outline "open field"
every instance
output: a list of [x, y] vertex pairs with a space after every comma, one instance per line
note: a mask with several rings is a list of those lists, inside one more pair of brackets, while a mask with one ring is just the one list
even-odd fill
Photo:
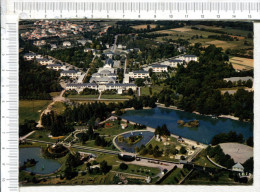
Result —
[[233, 57], [228, 60], [232, 63], [232, 64], [234, 68], [234, 69], [239, 70], [249, 70], [254, 68], [254, 61], [255, 60], [246, 58], [238, 57]]
[[[141, 95], [144, 96], [150, 96], [151, 95], [149, 89], [149, 87], [145, 86], [147, 87], [141, 87]], [[152, 94], [157, 93], [159, 93], [163, 88], [163, 86], [161, 86], [155, 85], [151, 87], [152, 89]]]
[[172, 29], [171, 30], [179, 32], [185, 32], [192, 31], [192, 29], [183, 27], [182, 28], [178, 28]]
[[77, 99], [90, 98], [98, 98], [98, 95], [82, 95], [78, 94], [76, 95], [68, 95], [68, 98], [71, 99]]
[[[150, 32], [152, 33], [167, 34], [170, 36], [161, 37], [157, 37], [156, 40], [162, 42], [164, 38], [169, 39], [176, 40], [180, 38], [183, 39], [189, 40], [192, 45], [196, 43], [201, 43], [203, 47], [204, 46], [206, 47], [212, 44], [216, 45], [218, 47], [222, 47], [224, 51], [225, 50], [229, 48], [234, 49], [253, 49], [253, 40], [251, 39], [247, 39], [247, 34], [251, 31], [246, 31], [234, 29], [224, 28], [226, 29], [220, 28], [219, 27], [219, 31], [225, 31], [227, 32], [229, 36], [236, 37], [240, 40], [238, 41], [225, 41], [213, 39], [209, 39], [208, 36], [211, 35], [216, 35], [220, 36], [222, 34], [215, 32], [211, 32], [199, 30], [191, 29], [191, 26], [184, 26], [186, 27], [163, 30], [158, 31], [154, 32]], [[197, 26], [194, 27], [198, 27], [208, 29], [214, 29], [214, 26], [213, 28], [208, 26], [199, 25]], [[249, 45], [244, 45], [244, 40], [248, 41]], [[196, 35], [200, 37], [201, 38], [191, 38]]]
[[101, 99], [131, 99], [132, 97], [133, 96], [125, 95], [121, 95], [116, 94], [112, 95], [101, 95]]
[[[139, 25], [131, 26], [131, 27], [138, 30], [139, 29], [147, 29], [147, 25], [145, 24], [141, 25]], [[152, 29], [156, 27], [158, 25], [152, 24], [150, 24], [150, 28]]]
[[145, 176], [150, 176], [152, 177], [158, 174], [159, 172], [160, 174], [160, 169], [151, 167], [142, 166], [130, 164], [128, 164], [128, 169], [126, 170], [122, 170], [118, 167], [120, 166], [115, 166], [114, 165], [113, 170], [120, 172], [124, 172], [127, 173], [140, 175]]
[[249, 146], [243, 144], [237, 143], [224, 143], [220, 144], [221, 148], [222, 148], [224, 153], [227, 154], [228, 154], [233, 158], [235, 162], [240, 162], [241, 164], [243, 163], [251, 157], [253, 157], [253, 148]]
[[62, 114], [65, 110], [66, 108], [64, 103], [62, 102], [55, 102], [53, 106], [52, 105], [52, 110], [57, 114]]
[[23, 123], [25, 119], [38, 121], [40, 117], [41, 112], [53, 101], [49, 100], [20, 100], [19, 103], [19, 123]]
[[64, 140], [62, 139], [66, 138], [67, 135], [63, 136], [55, 137], [48, 137], [48, 136], [50, 133], [50, 131], [46, 130], [36, 130], [33, 134], [28, 137], [28, 139], [32, 139], [45, 141], [50, 142], [55, 142], [59, 140]]
[[201, 151], [196, 157], [193, 161], [194, 164], [196, 165], [212, 168], [219, 168], [217, 167], [208, 160], [206, 156], [206, 152], [205, 149]]
[[104, 128], [98, 128], [96, 132], [100, 133], [102, 135], [116, 135], [130, 130], [134, 130], [133, 126], [135, 126], [129, 123], [128, 122], [128, 127], [124, 129], [121, 128], [121, 124], [118, 124], [118, 120], [114, 121], [108, 121], [104, 124], [108, 123], [111, 125], [108, 127], [106, 127], [106, 124]]

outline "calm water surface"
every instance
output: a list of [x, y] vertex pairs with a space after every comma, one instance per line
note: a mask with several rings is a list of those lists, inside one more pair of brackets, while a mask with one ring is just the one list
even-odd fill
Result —
[[20, 166], [23, 165], [24, 161], [27, 161], [27, 159], [35, 159], [37, 162], [35, 166], [27, 168], [24, 170], [38, 174], [49, 174], [54, 172], [60, 168], [61, 164], [55, 160], [51, 159], [47, 159], [42, 156], [41, 152], [41, 148], [37, 147], [31, 147], [29, 148], [20, 148], [19, 151], [19, 164]]
[[[126, 111], [126, 113], [122, 115], [122, 118], [138, 123], [143, 124], [155, 128], [164, 124], [166, 124], [170, 132], [173, 134], [179, 135], [186, 138], [201, 142], [202, 143], [209, 144], [214, 136], [220, 133], [232, 131], [237, 133], [241, 133], [244, 137], [246, 139], [251, 136], [253, 136], [253, 123], [244, 122], [223, 118], [214, 119], [210, 117], [201, 115], [197, 115], [192, 113], [175, 110], [171, 109], [159, 108], [154, 108], [152, 109], [142, 110], [138, 110]], [[183, 127], [178, 125], [177, 122], [179, 120], [189, 121], [195, 119], [199, 120], [199, 127], [193, 128]]]

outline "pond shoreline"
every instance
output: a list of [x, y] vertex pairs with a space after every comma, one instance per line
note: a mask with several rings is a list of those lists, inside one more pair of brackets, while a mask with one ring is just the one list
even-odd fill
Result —
[[[186, 143], [190, 145], [194, 145], [194, 146], [202, 148], [205, 148], [209, 145], [193, 140], [183, 137], [181, 138], [185, 141], [183, 142]], [[155, 132], [156, 128], [150, 127], [148, 126], [147, 125], [145, 130], [135, 130], [138, 131], [146, 131]], [[133, 124], [137, 124], [136, 122], [130, 121], [121, 117], [119, 117], [123, 120], [122, 121], [126, 122], [128, 121], [129, 123], [135, 125]], [[178, 139], [179, 137], [179, 135], [176, 135], [171, 133], [170, 136]], [[119, 135], [130, 132], [132, 131], [128, 131], [123, 133], [117, 135], [117, 136], [114, 137], [113, 142], [114, 144], [114, 141], [118, 135]], [[152, 140], [153, 139], [151, 139], [148, 143]], [[121, 151], [119, 147], [118, 149]]]
[[[159, 108], [163, 108], [176, 110], [180, 111], [187, 112], [187, 111], [180, 109], [175, 106], [171, 106], [167, 107], [163, 104], [159, 103], [156, 103], [157, 107]], [[231, 119], [234, 120], [239, 121], [239, 118], [231, 115], [220, 115], [216, 117]], [[189, 113], [192, 113], [203, 116], [212, 117], [212, 118], [215, 116], [211, 115], [202, 114], [196, 111], [194, 111]]]

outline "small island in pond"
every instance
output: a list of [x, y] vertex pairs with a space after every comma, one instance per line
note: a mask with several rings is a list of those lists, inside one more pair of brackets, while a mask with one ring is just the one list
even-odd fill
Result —
[[130, 145], [131, 145], [138, 143], [142, 138], [143, 140], [143, 136], [141, 135], [132, 135], [126, 138], [122, 137], [124, 136], [119, 135], [118, 137], [118, 141], [120, 142], [124, 142]]
[[37, 162], [35, 159], [27, 159], [27, 162], [26, 160], [21, 168], [23, 171], [23, 169], [35, 166]]
[[180, 126], [189, 127], [198, 127], [199, 125], [199, 121], [197, 120], [188, 121], [186, 122], [182, 120], [178, 120], [177, 122]]

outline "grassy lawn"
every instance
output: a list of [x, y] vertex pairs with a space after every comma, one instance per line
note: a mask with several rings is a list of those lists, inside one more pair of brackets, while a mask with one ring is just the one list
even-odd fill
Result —
[[106, 141], [111, 141], [111, 145], [106, 147], [99, 146], [95, 145], [95, 140], [91, 140], [86, 142], [85, 144], [80, 143], [76, 143], [83, 146], [84, 146], [96, 148], [103, 149], [118, 151], [118, 149], [114, 147], [114, 145], [112, 143], [112, 137], [105, 137]]
[[[183, 169], [177, 168], [160, 184], [178, 184], [177, 180], [178, 180], [179, 181], [183, 178], [184, 178], [186, 174], [188, 174], [189, 171], [187, 169]], [[176, 180], [175, 179], [175, 178], [178, 179]]]
[[133, 96], [125, 95], [121, 95], [117, 94], [111, 95], [103, 95], [102, 93], [101, 98], [102, 99], [131, 99], [132, 97]]
[[68, 134], [63, 137], [64, 138], [59, 137], [61, 138], [55, 137], [51, 138], [47, 136], [50, 134], [50, 131], [46, 130], [36, 130], [35, 133], [34, 133], [28, 137], [29, 139], [40, 140], [50, 142], [54, 142], [58, 141], [59, 138], [60, 141], [67, 137], [67, 135], [70, 135]]
[[[164, 145], [163, 142], [156, 141], [154, 136], [151, 141], [145, 145], [147, 146], [151, 144], [154, 148], [157, 145], [161, 151], [161, 149], [165, 150], [167, 146]], [[176, 146], [180, 146], [180, 144], [178, 143], [176, 138], [170, 137], [170, 141], [167, 141], [171, 144], [168, 146], [173, 146], [173, 144], [176, 148]], [[175, 158], [171, 158], [168, 156], [162, 156], [160, 157], [155, 157], [158, 159], [163, 160], [174, 161], [178, 162], [178, 160], [173, 159]], [[143, 155], [143, 156], [151, 158], [155, 158], [154, 157], [153, 155], [146, 154], [148, 155]]]
[[[118, 120], [114, 120], [116, 121], [108, 121], [105, 123], [105, 127], [101, 128], [99, 128], [96, 132], [100, 133], [100, 135], [114, 135], [114, 136], [127, 131], [134, 130], [134, 125], [128, 123], [128, 127], [124, 129], [121, 128], [121, 124], [118, 124]], [[106, 127], [106, 124], [110, 124], [110, 125]]]
[[62, 102], [55, 102], [53, 106], [52, 105], [52, 110], [57, 114], [62, 114], [65, 110], [66, 108], [64, 103]]
[[23, 123], [25, 119], [38, 121], [40, 117], [41, 112], [53, 101], [51, 100], [23, 100], [19, 101], [19, 123]]
[[206, 167], [215, 168], [219, 168], [217, 167], [208, 160], [206, 156], [206, 152], [205, 149], [201, 151], [193, 161], [194, 164], [197, 165]]
[[[154, 85], [150, 87], [152, 88], [152, 94], [157, 93], [158, 93], [162, 90], [164, 86]], [[151, 95], [149, 89], [149, 87], [145, 86], [147, 87], [141, 87], [141, 95], [143, 96], [147, 95], [145, 96], [150, 96]]]
[[[218, 181], [209, 181], [211, 180], [207, 177], [197, 177], [196, 172], [194, 172], [185, 180], [183, 184], [194, 185], [248, 185], [246, 184], [241, 184], [237, 182], [236, 183], [233, 179], [229, 178], [229, 173], [226, 171], [220, 174]], [[191, 178], [192, 176], [192, 180]]]
[[68, 98], [71, 99], [76, 99], [89, 98], [98, 98], [98, 95], [82, 95], [78, 94], [76, 95], [68, 95]]
[[49, 94], [53, 97], [60, 95], [60, 92], [52, 92]]
[[114, 171], [123, 172], [127, 173], [140, 175], [145, 176], [150, 176], [152, 177], [158, 174], [159, 172], [160, 174], [160, 169], [151, 167], [142, 166], [130, 164], [128, 164], [128, 169], [126, 170], [122, 170], [119, 168], [119, 164], [118, 166], [114, 166], [113, 169]]

